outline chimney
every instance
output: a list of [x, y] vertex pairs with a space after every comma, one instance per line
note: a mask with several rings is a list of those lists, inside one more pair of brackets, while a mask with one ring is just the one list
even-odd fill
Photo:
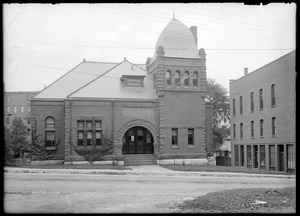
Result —
[[196, 46], [197, 48], [197, 26], [191, 26], [190, 29], [193, 35], [195, 40]]
[[244, 68], [244, 75], [245, 77], [248, 73], [248, 68], [246, 68], [248, 67]]

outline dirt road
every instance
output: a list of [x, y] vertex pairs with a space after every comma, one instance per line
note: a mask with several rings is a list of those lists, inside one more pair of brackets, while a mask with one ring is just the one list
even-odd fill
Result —
[[196, 176], [173, 176], [151, 175], [118, 175], [96, 174], [68, 174], [46, 173], [6, 173], [4, 175], [4, 211], [8, 213], [167, 213], [172, 212], [172, 203], [202, 195], [211, 192], [237, 188], [266, 188], [295, 186], [295, 179], [275, 178], [220, 177]]

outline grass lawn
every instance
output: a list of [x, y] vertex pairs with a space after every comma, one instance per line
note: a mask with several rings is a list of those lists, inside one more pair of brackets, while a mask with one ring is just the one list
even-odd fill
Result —
[[29, 168], [46, 169], [103, 169], [120, 170], [129, 170], [131, 169], [124, 166], [114, 165], [92, 165], [88, 164], [84, 165], [66, 165], [62, 164], [60, 165], [37, 165], [19, 166], [10, 166], [12, 167], [25, 168]]
[[163, 167], [171, 170], [180, 171], [188, 171], [203, 172], [201, 171], [208, 172], [231, 172], [246, 173], [265, 174], [275, 174], [288, 175], [292, 175], [289, 173], [282, 172], [276, 171], [270, 171], [255, 169], [250, 169], [241, 167], [223, 166], [205, 166], [187, 165], [183, 166], [183, 165], [173, 165], [160, 165]]
[[267, 188], [245, 189], [237, 189], [227, 190], [219, 192], [215, 192], [204, 195], [192, 200], [187, 200], [181, 203], [174, 204], [175, 211], [179, 213], [296, 213], [296, 187], [290, 187], [288, 188], [272, 188], [274, 189]]

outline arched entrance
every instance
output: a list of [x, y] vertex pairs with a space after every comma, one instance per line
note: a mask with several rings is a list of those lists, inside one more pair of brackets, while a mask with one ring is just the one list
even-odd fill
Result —
[[134, 126], [136, 127], [129, 128], [125, 133], [123, 136], [122, 141], [122, 154], [153, 154], [154, 152], [154, 148], [153, 144], [154, 140], [152, 135], [150, 131], [147, 128], [139, 126]]

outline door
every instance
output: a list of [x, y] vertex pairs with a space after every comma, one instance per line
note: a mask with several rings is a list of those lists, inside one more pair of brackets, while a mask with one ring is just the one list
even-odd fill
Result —
[[279, 162], [279, 171], [284, 171], [284, 146], [282, 145], [278, 145], [278, 149], [279, 155], [278, 160], [279, 158], [278, 164]]
[[240, 147], [240, 152], [241, 162], [241, 166], [242, 166], [246, 165], [244, 163], [244, 147], [242, 144]]
[[133, 127], [127, 131], [123, 137], [123, 142], [122, 153], [125, 154], [152, 154], [154, 153], [153, 144], [153, 139], [151, 134], [150, 131], [145, 128], [141, 127]]
[[253, 160], [254, 164], [253, 163], [254, 167], [254, 168], [258, 168], [258, 146], [256, 145], [253, 146], [253, 150], [254, 162]]

